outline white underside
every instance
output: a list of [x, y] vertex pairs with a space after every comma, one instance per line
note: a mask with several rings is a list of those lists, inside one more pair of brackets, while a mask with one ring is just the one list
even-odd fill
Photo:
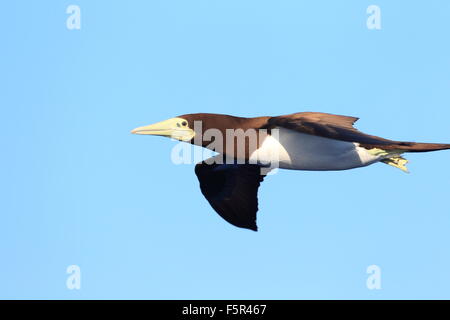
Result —
[[272, 131], [272, 135], [268, 135], [264, 140], [261, 147], [251, 154], [250, 160], [262, 164], [285, 169], [322, 171], [329, 170], [343, 170], [366, 166], [382, 160], [385, 157], [373, 155], [356, 143], [346, 142], [302, 133], [288, 129], [282, 128], [278, 128], [278, 138], [276, 131]]

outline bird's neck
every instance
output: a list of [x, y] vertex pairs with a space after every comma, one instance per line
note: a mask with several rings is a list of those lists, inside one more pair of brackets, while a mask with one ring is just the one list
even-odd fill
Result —
[[250, 118], [236, 117], [225, 115], [220, 115], [213, 118], [204, 119], [201, 123], [197, 123], [197, 127], [201, 124], [201, 128], [196, 128], [196, 135], [192, 141], [195, 144], [204, 147], [233, 158], [243, 158], [248, 159], [251, 153], [259, 147], [267, 134], [265, 134], [266, 130], [260, 130], [267, 124], [267, 120], [271, 117], [258, 117]]

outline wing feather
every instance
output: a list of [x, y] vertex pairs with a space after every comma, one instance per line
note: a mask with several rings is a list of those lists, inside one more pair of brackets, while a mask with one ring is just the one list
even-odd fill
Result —
[[256, 218], [256, 214], [258, 210], [258, 202], [257, 195], [258, 189], [265, 176], [261, 174], [261, 166], [250, 164], [221, 164], [201, 162], [196, 165], [195, 172], [200, 183], [200, 188], [202, 193], [216, 212], [225, 220], [235, 226], [252, 230], [257, 231]]
[[314, 112], [302, 112], [283, 116], [273, 117], [268, 120], [268, 127], [282, 127], [308, 134], [319, 136], [332, 139], [350, 142], [354, 142], [371, 145], [389, 145], [397, 142], [379, 137], [366, 134], [356, 129], [353, 125], [359, 118], [353, 117]]

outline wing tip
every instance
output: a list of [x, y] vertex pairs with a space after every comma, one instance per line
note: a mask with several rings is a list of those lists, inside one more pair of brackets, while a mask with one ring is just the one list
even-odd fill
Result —
[[228, 220], [226, 221], [230, 223], [230, 224], [236, 227], [249, 230], [256, 232], [258, 231], [258, 227], [256, 223], [256, 222], [252, 224], [238, 224], [233, 221], [234, 222], [232, 222]]

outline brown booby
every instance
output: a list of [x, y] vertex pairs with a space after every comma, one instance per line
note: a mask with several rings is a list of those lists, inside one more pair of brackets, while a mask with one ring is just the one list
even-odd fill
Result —
[[406, 165], [407, 161], [401, 154], [408, 152], [425, 152], [450, 149], [450, 144], [423, 143], [396, 141], [362, 133], [353, 126], [359, 118], [315, 112], [301, 112], [292, 114], [272, 117], [268, 116], [248, 118], [206, 113], [188, 114], [132, 130], [134, 134], [163, 136], [201, 146], [216, 151], [218, 155], [196, 164], [195, 171], [199, 181], [201, 191], [212, 207], [220, 216], [230, 223], [238, 227], [257, 230], [256, 215], [258, 208], [257, 192], [260, 184], [272, 168], [321, 171], [330, 170], [344, 170], [367, 166], [377, 162], [381, 162], [399, 168], [407, 173]]

